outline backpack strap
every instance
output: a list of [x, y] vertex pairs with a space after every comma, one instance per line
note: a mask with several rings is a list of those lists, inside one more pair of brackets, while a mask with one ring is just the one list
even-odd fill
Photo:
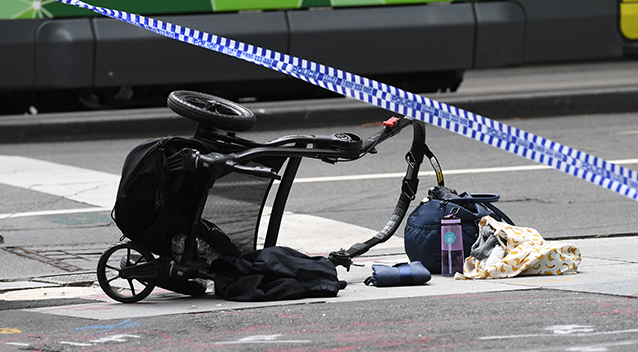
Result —
[[424, 156], [427, 156], [434, 171], [437, 179], [437, 184], [444, 187], [444, 180], [441, 167], [436, 157], [426, 144], [426, 139], [425, 124], [417, 124], [414, 125], [414, 135], [410, 151], [406, 154], [405, 159], [408, 165], [408, 169], [402, 183], [402, 192], [412, 200], [414, 201], [418, 187], [418, 174], [421, 163], [423, 162]]
[[428, 198], [433, 199], [437, 199], [446, 202], [457, 204], [462, 206], [464, 204], [480, 204], [487, 208], [501, 218], [496, 220], [504, 221], [512, 225], [515, 223], [504, 213], [493, 204], [492, 203], [497, 202], [500, 198], [499, 194], [485, 193], [472, 193], [472, 194], [465, 192], [458, 196], [455, 191], [446, 187], [435, 187], [430, 189]]

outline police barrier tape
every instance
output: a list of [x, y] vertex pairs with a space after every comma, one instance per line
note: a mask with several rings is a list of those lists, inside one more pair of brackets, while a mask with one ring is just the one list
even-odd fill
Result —
[[121, 11], [94, 6], [78, 0], [57, 0], [63, 3], [91, 10], [100, 14], [132, 24], [167, 37], [215, 51], [284, 73], [334, 92], [366, 102], [397, 113], [426, 122], [546, 165], [603, 187], [638, 201], [638, 173], [580, 151], [470, 112], [363, 77], [299, 58], [170, 23]]

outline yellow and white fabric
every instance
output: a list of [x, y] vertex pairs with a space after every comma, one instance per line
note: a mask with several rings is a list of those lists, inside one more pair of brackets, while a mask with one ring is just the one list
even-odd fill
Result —
[[479, 224], [479, 233], [481, 233], [484, 226], [492, 226], [498, 243], [488, 258], [480, 261], [471, 256], [465, 259], [463, 278], [504, 278], [522, 275], [560, 275], [576, 273], [581, 260], [581, 250], [576, 246], [565, 242], [545, 241], [538, 231], [532, 228], [518, 227], [502, 222], [497, 221], [491, 217], [487, 216], [482, 218]]

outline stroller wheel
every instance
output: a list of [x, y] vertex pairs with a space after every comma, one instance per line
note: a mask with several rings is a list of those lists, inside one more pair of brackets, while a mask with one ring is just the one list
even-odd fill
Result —
[[155, 258], [150, 252], [131, 242], [127, 242], [118, 244], [106, 250], [99, 259], [97, 269], [97, 273], [98, 281], [102, 289], [108, 296], [117, 301], [124, 303], [132, 303], [137, 302], [145, 298], [152, 292], [155, 287], [154, 281], [159, 275], [158, 267]]
[[174, 91], [169, 96], [167, 102], [168, 107], [177, 114], [195, 121], [209, 127], [218, 128], [223, 130], [240, 132], [250, 130], [254, 125], [256, 121], [256, 117], [250, 110], [243, 106], [234, 102], [221, 98], [203, 93], [190, 91]]
[[140, 254], [132, 253], [129, 255], [123, 255], [120, 260], [120, 269], [123, 269], [127, 267], [133, 266], [137, 263], [144, 263], [146, 262], [144, 258]]

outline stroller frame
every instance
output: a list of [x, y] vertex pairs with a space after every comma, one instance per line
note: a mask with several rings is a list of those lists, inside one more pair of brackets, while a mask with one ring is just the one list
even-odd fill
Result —
[[[410, 203], [415, 197], [418, 185], [417, 177], [422, 160], [427, 156], [437, 175], [438, 184], [443, 185], [443, 177], [438, 161], [425, 143], [425, 125], [419, 120], [393, 117], [383, 123], [382, 129], [365, 140], [354, 134], [344, 132], [326, 136], [312, 135], [288, 135], [263, 143], [237, 137], [236, 132], [249, 130], [255, 122], [254, 114], [239, 104], [215, 96], [189, 91], [175, 91], [168, 97], [168, 106], [178, 114], [198, 123], [192, 139], [216, 143], [223, 146], [226, 152], [202, 153], [194, 148], [184, 148], [167, 158], [171, 172], [202, 172], [206, 174], [200, 197], [192, 200], [193, 217], [189, 216], [189, 224], [184, 243], [184, 250], [179, 261], [164, 255], [156, 256], [149, 249], [134, 241], [121, 242], [105, 251], [98, 261], [97, 273], [99, 284], [108, 296], [119, 302], [132, 303], [146, 298], [156, 286], [193, 296], [205, 293], [205, 288], [192, 279], [213, 279], [214, 275], [210, 273], [208, 265], [198, 254], [197, 233], [209, 192], [219, 177], [229, 173], [240, 173], [280, 181], [273, 203], [264, 243], [264, 247], [276, 246], [283, 215], [288, 197], [300, 164], [303, 158], [318, 159], [331, 164], [339, 162], [356, 160], [369, 153], [377, 153], [376, 146], [400, 132], [403, 128], [412, 125], [414, 133], [411, 149], [405, 156], [408, 166], [397, 205], [385, 227], [369, 240], [352, 245], [348, 250], [343, 249], [330, 253], [329, 258], [335, 266], [341, 265], [349, 270], [353, 258], [366, 252], [375, 245], [387, 241], [396, 231], [404, 218]], [[260, 157], [282, 157], [288, 159], [283, 174], [272, 168], [248, 163]]]

